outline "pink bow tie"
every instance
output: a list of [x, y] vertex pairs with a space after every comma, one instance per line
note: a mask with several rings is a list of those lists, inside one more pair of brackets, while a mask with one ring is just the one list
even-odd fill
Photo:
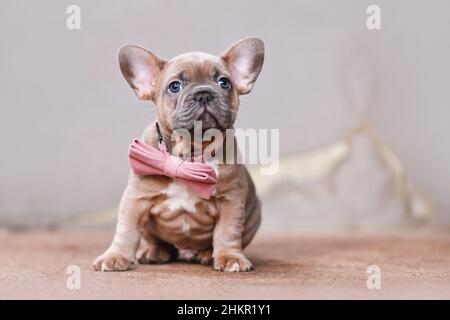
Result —
[[191, 189], [200, 195], [202, 198], [209, 199], [214, 191], [217, 183], [217, 175], [211, 165], [200, 162], [189, 162], [177, 157], [173, 156], [168, 152], [164, 142], [159, 143], [159, 150], [137, 139], [131, 143], [129, 151], [129, 159], [132, 171], [137, 175], [162, 175], [182, 181]]

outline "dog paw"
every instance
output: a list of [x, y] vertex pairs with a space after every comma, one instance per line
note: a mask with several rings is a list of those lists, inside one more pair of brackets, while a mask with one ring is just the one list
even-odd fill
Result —
[[228, 253], [226, 254], [220, 254], [214, 257], [214, 269], [218, 271], [233, 272], [244, 272], [249, 271], [253, 269], [252, 263], [241, 253]]
[[107, 252], [102, 255], [96, 258], [92, 266], [96, 271], [125, 271], [129, 269], [133, 263], [133, 261], [123, 255], [118, 254], [114, 253], [109, 253]]
[[207, 249], [203, 250], [200, 250], [195, 257], [195, 261], [201, 263], [199, 264], [207, 265], [211, 264], [212, 260], [212, 249]]
[[139, 263], [144, 264], [160, 264], [169, 262], [173, 257], [173, 251], [170, 247], [155, 245], [157, 246], [150, 246], [138, 252], [137, 257]]

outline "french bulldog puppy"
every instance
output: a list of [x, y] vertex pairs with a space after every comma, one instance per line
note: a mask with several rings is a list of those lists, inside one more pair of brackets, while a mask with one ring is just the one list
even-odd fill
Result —
[[[204, 264], [212, 264], [215, 270], [229, 272], [250, 271], [253, 265], [244, 255], [243, 250], [253, 238], [261, 222], [261, 209], [252, 180], [243, 164], [217, 164], [218, 180], [215, 192], [208, 200], [200, 197], [181, 182], [165, 176], [157, 175], [141, 176], [131, 173], [119, 207], [118, 220], [114, 238], [108, 249], [93, 262], [93, 269], [104, 271], [127, 271], [133, 263], [165, 263], [175, 259], [187, 260]], [[237, 42], [219, 56], [198, 52], [185, 53], [166, 61], [144, 48], [133, 45], [123, 46], [119, 52], [120, 67], [123, 75], [139, 99], [152, 101], [156, 106], [157, 118], [164, 141], [170, 152], [181, 142], [171, 139], [174, 130], [184, 129], [192, 132], [195, 121], [201, 121], [203, 130], [214, 128], [223, 132], [233, 127], [239, 107], [239, 96], [250, 92], [262, 68], [264, 57], [264, 43], [258, 38], [247, 38]], [[145, 129], [142, 139], [146, 144], [156, 147], [158, 143], [157, 127], [153, 123]]]

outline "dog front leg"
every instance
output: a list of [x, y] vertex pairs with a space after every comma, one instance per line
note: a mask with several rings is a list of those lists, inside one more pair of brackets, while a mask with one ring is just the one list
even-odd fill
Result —
[[115, 235], [110, 247], [94, 261], [93, 268], [98, 271], [124, 271], [129, 269], [131, 264], [135, 263], [137, 249], [138, 249], [140, 237], [140, 232], [138, 227], [139, 221], [142, 216], [149, 208], [149, 201], [138, 197], [131, 187], [127, 187], [122, 197], [119, 207], [119, 212]]
[[214, 269], [218, 271], [232, 272], [249, 271], [252, 269], [252, 264], [245, 256], [243, 253], [242, 242], [245, 218], [245, 208], [244, 199], [240, 199], [239, 195], [236, 195], [235, 200], [225, 200], [220, 207], [219, 218], [214, 229], [213, 240], [213, 249]]

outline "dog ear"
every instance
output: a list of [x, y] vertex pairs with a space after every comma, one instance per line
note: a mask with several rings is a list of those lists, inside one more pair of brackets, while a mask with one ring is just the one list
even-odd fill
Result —
[[165, 63], [165, 61], [159, 58], [153, 53], [142, 47], [134, 45], [126, 45], [119, 49], [118, 57], [121, 71], [124, 77], [134, 91], [137, 97], [142, 100], [150, 100], [155, 101], [155, 88], [156, 82]]
[[239, 94], [246, 94], [250, 92], [262, 68], [264, 60], [264, 44], [262, 40], [258, 38], [247, 38], [241, 40], [229, 47], [222, 57], [226, 62], [229, 68], [234, 85], [237, 87]]

